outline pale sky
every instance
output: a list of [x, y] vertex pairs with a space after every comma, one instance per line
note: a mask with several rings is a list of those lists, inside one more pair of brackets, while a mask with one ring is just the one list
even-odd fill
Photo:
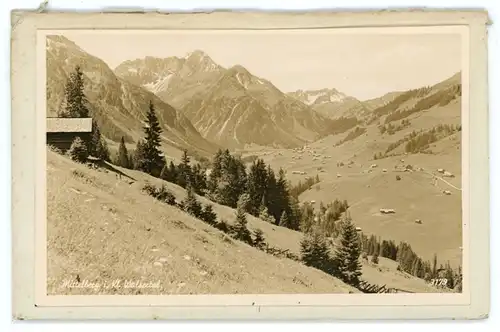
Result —
[[58, 32], [73, 41], [87, 52], [103, 60], [113, 69], [122, 62], [147, 56], [162, 57], [176, 56], [183, 57], [189, 52], [199, 49], [204, 51], [217, 63], [225, 67], [239, 64], [247, 68], [252, 74], [267, 79], [284, 92], [329, 88], [333, 88], [362, 100], [378, 97], [388, 92], [404, 90], [435, 84], [451, 76], [462, 69], [462, 53], [461, 34], [451, 28], [438, 31], [421, 28], [407, 28], [397, 31], [392, 28], [362, 29], [304, 30], [292, 32], [288, 30], [260, 31], [127, 31], [72, 31]]

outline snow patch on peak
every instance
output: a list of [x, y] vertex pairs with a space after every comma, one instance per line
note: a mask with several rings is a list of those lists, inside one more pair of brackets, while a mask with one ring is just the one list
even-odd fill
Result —
[[143, 85], [143, 87], [153, 93], [157, 93], [161, 91], [165, 91], [168, 87], [169, 83], [171, 79], [174, 75], [172, 72], [167, 72], [167, 73], [157, 78], [156, 81], [149, 83]]
[[330, 102], [340, 102], [347, 98], [347, 96], [345, 94], [337, 92], [336, 94], [331, 94], [330, 97]]
[[200, 62], [204, 57], [208, 56], [202, 51], [200, 50], [194, 50], [196, 51], [188, 52], [184, 58], [186, 59], [196, 57], [194, 58], [199, 58]]
[[329, 102], [341, 102], [348, 97], [348, 96], [334, 89], [323, 89], [319, 90], [314, 90], [310, 91], [298, 90], [291, 94], [294, 96], [304, 102], [305, 104], [310, 105], [317, 104], [321, 104]]
[[236, 76], [237, 79], [241, 86], [242, 85], [245, 89], [248, 88], [248, 82], [243, 82], [240, 76], [240, 73], [237, 73]]

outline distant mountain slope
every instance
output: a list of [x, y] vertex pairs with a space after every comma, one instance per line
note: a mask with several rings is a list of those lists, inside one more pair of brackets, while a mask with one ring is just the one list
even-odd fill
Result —
[[357, 117], [364, 116], [369, 110], [362, 102], [355, 98], [344, 94], [335, 89], [328, 89], [315, 90], [296, 90], [298, 91], [288, 93], [288, 95], [310, 106], [322, 115], [333, 119], [347, 116], [348, 117]]
[[213, 61], [208, 55], [201, 51], [195, 51], [190, 53], [184, 58], [173, 57], [165, 58], [145, 57], [147, 58], [126, 61], [119, 65], [115, 70], [116, 75], [133, 84], [143, 87], [157, 95], [161, 99], [177, 108], [181, 108], [196, 95], [205, 91], [210, 85], [215, 83], [220, 77], [224, 69]]
[[111, 69], [102, 60], [87, 53], [73, 42], [62, 36], [48, 36], [46, 53], [47, 57], [47, 116], [56, 116], [64, 101], [64, 87], [68, 76], [79, 64], [84, 74], [85, 86], [85, 93], [89, 101], [92, 115], [97, 120], [103, 134], [111, 140], [118, 141], [123, 135], [129, 143], [142, 137], [142, 127], [150, 99], [154, 103], [160, 123], [163, 129], [162, 137], [164, 143], [180, 148], [186, 148], [206, 156], [218, 148], [203, 138], [183, 114], [161, 100], [152, 93], [142, 88], [117, 77]]
[[340, 128], [336, 123], [316, 112], [309, 106], [281, 91], [269, 81], [251, 74], [247, 69], [240, 65], [226, 69], [213, 62], [210, 57], [201, 51], [196, 51], [183, 58], [172, 57], [164, 59], [148, 58], [124, 62], [115, 69], [117, 75], [128, 81], [146, 88], [158, 95], [164, 100], [180, 108], [204, 137], [226, 147], [233, 148], [240, 148], [250, 144], [287, 147], [296, 147], [315, 140]]
[[[461, 101], [461, 74], [460, 72], [447, 79], [432, 86], [427, 86], [405, 91], [389, 93], [379, 98], [363, 102], [373, 109], [369, 117], [369, 122], [377, 120], [380, 120], [386, 123], [402, 119], [414, 114], [429, 110], [438, 106], [443, 107], [453, 101]], [[458, 116], [460, 113], [460, 106], [456, 110]]]

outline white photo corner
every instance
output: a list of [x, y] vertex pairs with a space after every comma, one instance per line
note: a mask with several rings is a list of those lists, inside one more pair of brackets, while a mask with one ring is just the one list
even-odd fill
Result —
[[487, 40], [488, 14], [479, 10], [400, 10], [364, 12], [318, 12], [97, 13], [13, 11], [12, 16], [12, 40], [13, 316], [14, 320], [51, 319], [479, 319], [489, 316], [489, 194]]

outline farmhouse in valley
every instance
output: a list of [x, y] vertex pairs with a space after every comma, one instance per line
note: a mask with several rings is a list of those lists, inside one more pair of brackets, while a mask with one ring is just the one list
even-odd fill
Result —
[[59, 149], [63, 152], [66, 152], [70, 148], [73, 141], [76, 137], [79, 137], [86, 142], [90, 138], [92, 130], [92, 118], [46, 118], [46, 144], [53, 146]]

